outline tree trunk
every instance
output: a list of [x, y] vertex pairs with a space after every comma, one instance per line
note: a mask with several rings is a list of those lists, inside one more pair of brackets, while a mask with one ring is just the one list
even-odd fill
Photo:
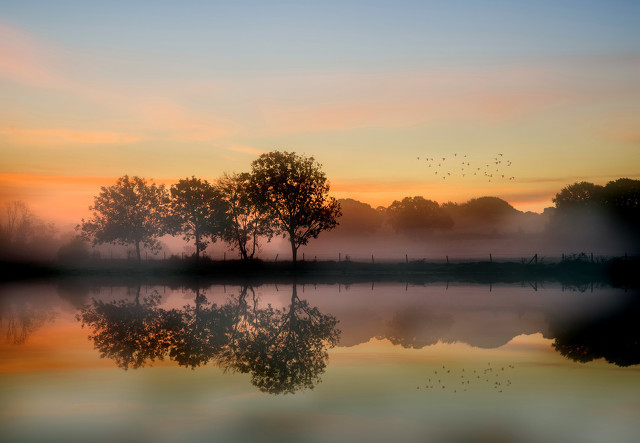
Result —
[[200, 254], [200, 236], [199, 232], [196, 231], [195, 236], [196, 254], [196, 263], [199, 262]]
[[136, 248], [136, 252], [138, 260], [138, 263], [141, 263], [140, 243], [140, 241], [136, 240], [136, 244], [135, 242]]
[[297, 251], [297, 247], [296, 247], [294, 238], [290, 233], [290, 237], [292, 252], [292, 259], [294, 266], [296, 263]]

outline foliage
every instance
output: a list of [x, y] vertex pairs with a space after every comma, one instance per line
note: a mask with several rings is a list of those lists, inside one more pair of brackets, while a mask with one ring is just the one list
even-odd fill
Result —
[[241, 299], [236, 312], [240, 317], [233, 323], [240, 326], [233, 329], [229, 344], [226, 366], [242, 373], [251, 373], [251, 382], [262, 391], [274, 394], [291, 393], [304, 388], [313, 388], [324, 371], [328, 357], [327, 348], [337, 344], [340, 331], [336, 329], [337, 321], [334, 316], [322, 314], [316, 307], [310, 307], [307, 302], [299, 299], [294, 285], [289, 310], [274, 309], [270, 304], [267, 308], [257, 309], [254, 301], [254, 309], [248, 309], [248, 305]]
[[339, 229], [336, 230], [336, 234], [349, 235], [369, 235], [374, 233], [380, 229], [382, 224], [383, 218], [381, 212], [373, 208], [368, 204], [350, 198], [348, 199], [339, 199], [338, 202], [340, 206], [342, 214], [340, 221]]
[[411, 232], [432, 230], [437, 228], [442, 229], [453, 227], [453, 221], [449, 215], [434, 201], [425, 199], [419, 195], [415, 197], [406, 197], [401, 201], [395, 201], [388, 207], [387, 211], [390, 223], [397, 232], [406, 231]]
[[42, 250], [44, 244], [51, 241], [56, 232], [56, 230], [53, 224], [47, 224], [34, 214], [24, 201], [11, 201], [5, 205], [4, 221], [0, 225], [0, 253], [15, 256], [24, 256], [28, 253], [34, 250]]
[[[119, 367], [125, 369], [142, 367], [150, 361], [161, 360], [167, 355], [181, 366], [194, 368], [212, 361], [224, 369], [251, 374], [252, 383], [262, 391], [275, 394], [291, 393], [304, 388], [313, 388], [324, 371], [328, 357], [327, 349], [336, 345], [340, 335], [335, 317], [323, 314], [316, 308], [299, 299], [294, 285], [289, 309], [275, 309], [270, 305], [260, 308], [253, 288], [244, 286], [237, 298], [231, 297], [227, 303], [219, 307], [208, 302], [205, 296], [196, 289], [195, 305], [167, 311], [159, 307], [160, 296], [156, 292], [141, 299], [139, 286], [134, 301], [121, 300], [108, 303], [94, 300], [92, 304], [84, 306], [77, 318], [91, 330], [89, 338], [102, 356], [113, 359]], [[246, 297], [250, 290], [253, 295], [253, 302], [249, 304]]]
[[169, 356], [180, 365], [193, 368], [197, 366], [204, 365], [213, 358], [217, 356], [224, 344], [224, 330], [221, 326], [221, 312], [216, 306], [209, 303], [205, 295], [196, 290], [195, 306], [187, 305], [181, 310], [172, 309], [167, 315], [167, 327], [169, 331]]
[[234, 248], [238, 248], [241, 258], [245, 260], [252, 259], [259, 248], [259, 238], [263, 237], [270, 241], [274, 234], [273, 221], [269, 214], [261, 211], [257, 192], [251, 188], [250, 177], [248, 173], [239, 173], [241, 174], [225, 175], [218, 181], [218, 188], [227, 212], [227, 220], [221, 233], [223, 239]]
[[108, 187], [102, 187], [99, 195], [94, 198], [94, 205], [89, 208], [93, 213], [92, 219], [82, 221], [78, 228], [83, 238], [92, 239], [94, 245], [102, 243], [135, 244], [138, 261], [141, 261], [140, 244], [156, 252], [159, 248], [158, 237], [166, 233], [166, 216], [168, 212], [169, 196], [163, 184], [159, 186], [140, 177], [130, 177], [126, 175], [117, 180], [115, 185]]
[[207, 181], [194, 177], [179, 180], [177, 184], [172, 185], [170, 190], [171, 196], [170, 208], [172, 213], [168, 224], [172, 234], [181, 233], [185, 241], [195, 240], [196, 258], [200, 258], [200, 252], [205, 250], [211, 240], [215, 240], [216, 236], [223, 230], [225, 212], [222, 200], [217, 189]]
[[274, 151], [262, 155], [252, 163], [250, 182], [251, 186], [259, 200], [260, 206], [274, 221], [279, 231], [289, 238], [292, 250], [292, 258], [295, 264], [298, 247], [307, 244], [311, 238], [317, 238], [320, 232], [335, 228], [338, 224], [337, 219], [341, 214], [340, 207], [335, 198], [327, 196], [330, 188], [325, 175], [321, 170], [321, 165], [312, 157], [306, 157], [287, 152]]
[[[613, 233], [620, 234], [626, 232], [626, 242], [632, 250], [640, 247], [640, 231], [638, 227], [640, 223], [640, 180], [634, 180], [626, 178], [608, 182], [605, 187], [586, 182], [575, 183], [562, 189], [553, 200], [556, 205], [556, 209], [552, 221], [551, 228], [557, 232], [574, 236], [577, 228], [591, 226], [594, 231], [591, 236], [599, 235], [608, 238], [607, 234]], [[606, 232], [600, 221], [606, 221], [606, 226], [611, 232]]]
[[595, 184], [583, 181], [584, 182], [577, 182], [562, 189], [552, 200], [556, 207], [560, 211], [565, 211], [577, 209], [594, 209], [600, 206], [602, 201], [604, 187]]
[[78, 316], [78, 320], [82, 321], [82, 326], [88, 326], [93, 330], [88, 338], [94, 342], [94, 346], [100, 353], [102, 358], [112, 358], [118, 366], [124, 369], [141, 367], [149, 361], [162, 360], [168, 347], [168, 335], [165, 320], [164, 311], [157, 307], [160, 297], [156, 292], [140, 301], [140, 287], [138, 285], [134, 302], [124, 300], [105, 303], [100, 300], [94, 300], [92, 304], [84, 307]]

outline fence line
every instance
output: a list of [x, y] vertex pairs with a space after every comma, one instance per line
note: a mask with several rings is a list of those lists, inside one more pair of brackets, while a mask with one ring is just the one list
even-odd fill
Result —
[[[509, 263], [518, 262], [524, 265], [532, 265], [579, 261], [594, 263], [616, 258], [627, 260], [637, 258], [625, 252], [617, 255], [597, 255], [593, 252], [563, 253], [559, 255], [548, 255], [544, 256], [538, 253], [533, 253], [522, 255], [505, 254], [504, 256], [497, 256], [491, 252], [484, 255], [468, 255], [462, 254], [457, 257], [446, 254], [439, 256], [435, 254], [411, 255], [409, 253], [399, 254], [395, 257], [391, 254], [387, 254], [376, 256], [376, 254], [351, 254], [340, 251], [335, 254], [314, 254], [312, 260], [307, 260], [305, 252], [302, 252], [302, 257], [297, 260], [301, 262], [330, 262], [347, 263], [396, 264], [403, 263], [407, 265], [424, 262], [426, 263], [458, 264], [479, 262], [498, 263]], [[193, 260], [196, 255], [183, 252], [175, 254], [169, 254], [165, 251], [152, 252], [144, 250], [144, 255], [140, 254], [143, 261]], [[93, 259], [104, 260], [137, 260], [136, 254], [128, 250], [125, 256], [114, 255], [113, 250], [106, 253], [96, 250], [92, 254]], [[217, 254], [208, 254], [204, 251], [201, 255], [202, 260], [227, 261], [227, 251], [222, 251]], [[268, 262], [278, 262], [280, 258], [278, 252], [274, 254], [263, 254], [255, 258]], [[239, 254], [231, 260], [240, 260]], [[285, 257], [284, 261], [291, 261], [291, 257]]]

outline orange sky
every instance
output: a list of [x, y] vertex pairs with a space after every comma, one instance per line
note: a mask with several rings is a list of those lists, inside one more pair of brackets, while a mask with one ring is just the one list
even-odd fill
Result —
[[[502, 197], [520, 210], [542, 211], [561, 188], [582, 179], [602, 184], [620, 177], [640, 178], [640, 39], [622, 4], [613, 3], [610, 8], [582, 8], [584, 16], [567, 21], [555, 9], [532, 11], [489, 9], [454, 13], [465, 26], [451, 27], [435, 19], [449, 8], [400, 14], [391, 24], [384, 7], [369, 15], [354, 11], [332, 12], [330, 5], [311, 14], [294, 9], [282, 12], [278, 28], [262, 22], [232, 39], [226, 38], [244, 14], [231, 6], [223, 25], [198, 28], [190, 22], [172, 23], [170, 37], [161, 23], [173, 15], [159, 15], [144, 28], [131, 17], [84, 10], [43, 9], [37, 16], [17, 5], [6, 8], [0, 27], [0, 202], [23, 200], [42, 218], [64, 224], [75, 224], [86, 214], [95, 194], [124, 174], [146, 177], [167, 184], [192, 175], [213, 181], [226, 172], [245, 171], [260, 153], [278, 149], [314, 156], [323, 166], [337, 198], [355, 198], [377, 207], [414, 194], [441, 202], [466, 200], [486, 195]], [[491, 178], [447, 167], [437, 176], [423, 159], [465, 157], [478, 166], [491, 163], [500, 154], [510, 162]], [[479, 25], [475, 15], [488, 14], [494, 22], [486, 29]], [[335, 25], [331, 34], [318, 24], [325, 18]], [[439, 46], [415, 42], [449, 42]]]

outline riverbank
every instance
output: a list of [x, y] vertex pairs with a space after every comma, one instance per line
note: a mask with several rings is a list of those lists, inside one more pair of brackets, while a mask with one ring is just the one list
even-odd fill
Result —
[[621, 287], [640, 288], [640, 259], [633, 257], [623, 257], [593, 261], [580, 255], [555, 263], [473, 261], [457, 263], [430, 262], [423, 260], [400, 263], [368, 263], [349, 261], [305, 261], [294, 264], [290, 262], [267, 262], [256, 260], [246, 262], [237, 260], [215, 261], [207, 259], [196, 260], [175, 258], [164, 260], [137, 262], [133, 260], [91, 260], [77, 264], [0, 262], [3, 282], [56, 278], [87, 278], [105, 280], [141, 280], [152, 283], [165, 283], [196, 280], [203, 282], [225, 281], [229, 283], [258, 282], [341, 283], [345, 284], [363, 282], [404, 282], [415, 284], [442, 281], [454, 281], [476, 283], [500, 283], [556, 281], [568, 285], [580, 285], [598, 283]]

